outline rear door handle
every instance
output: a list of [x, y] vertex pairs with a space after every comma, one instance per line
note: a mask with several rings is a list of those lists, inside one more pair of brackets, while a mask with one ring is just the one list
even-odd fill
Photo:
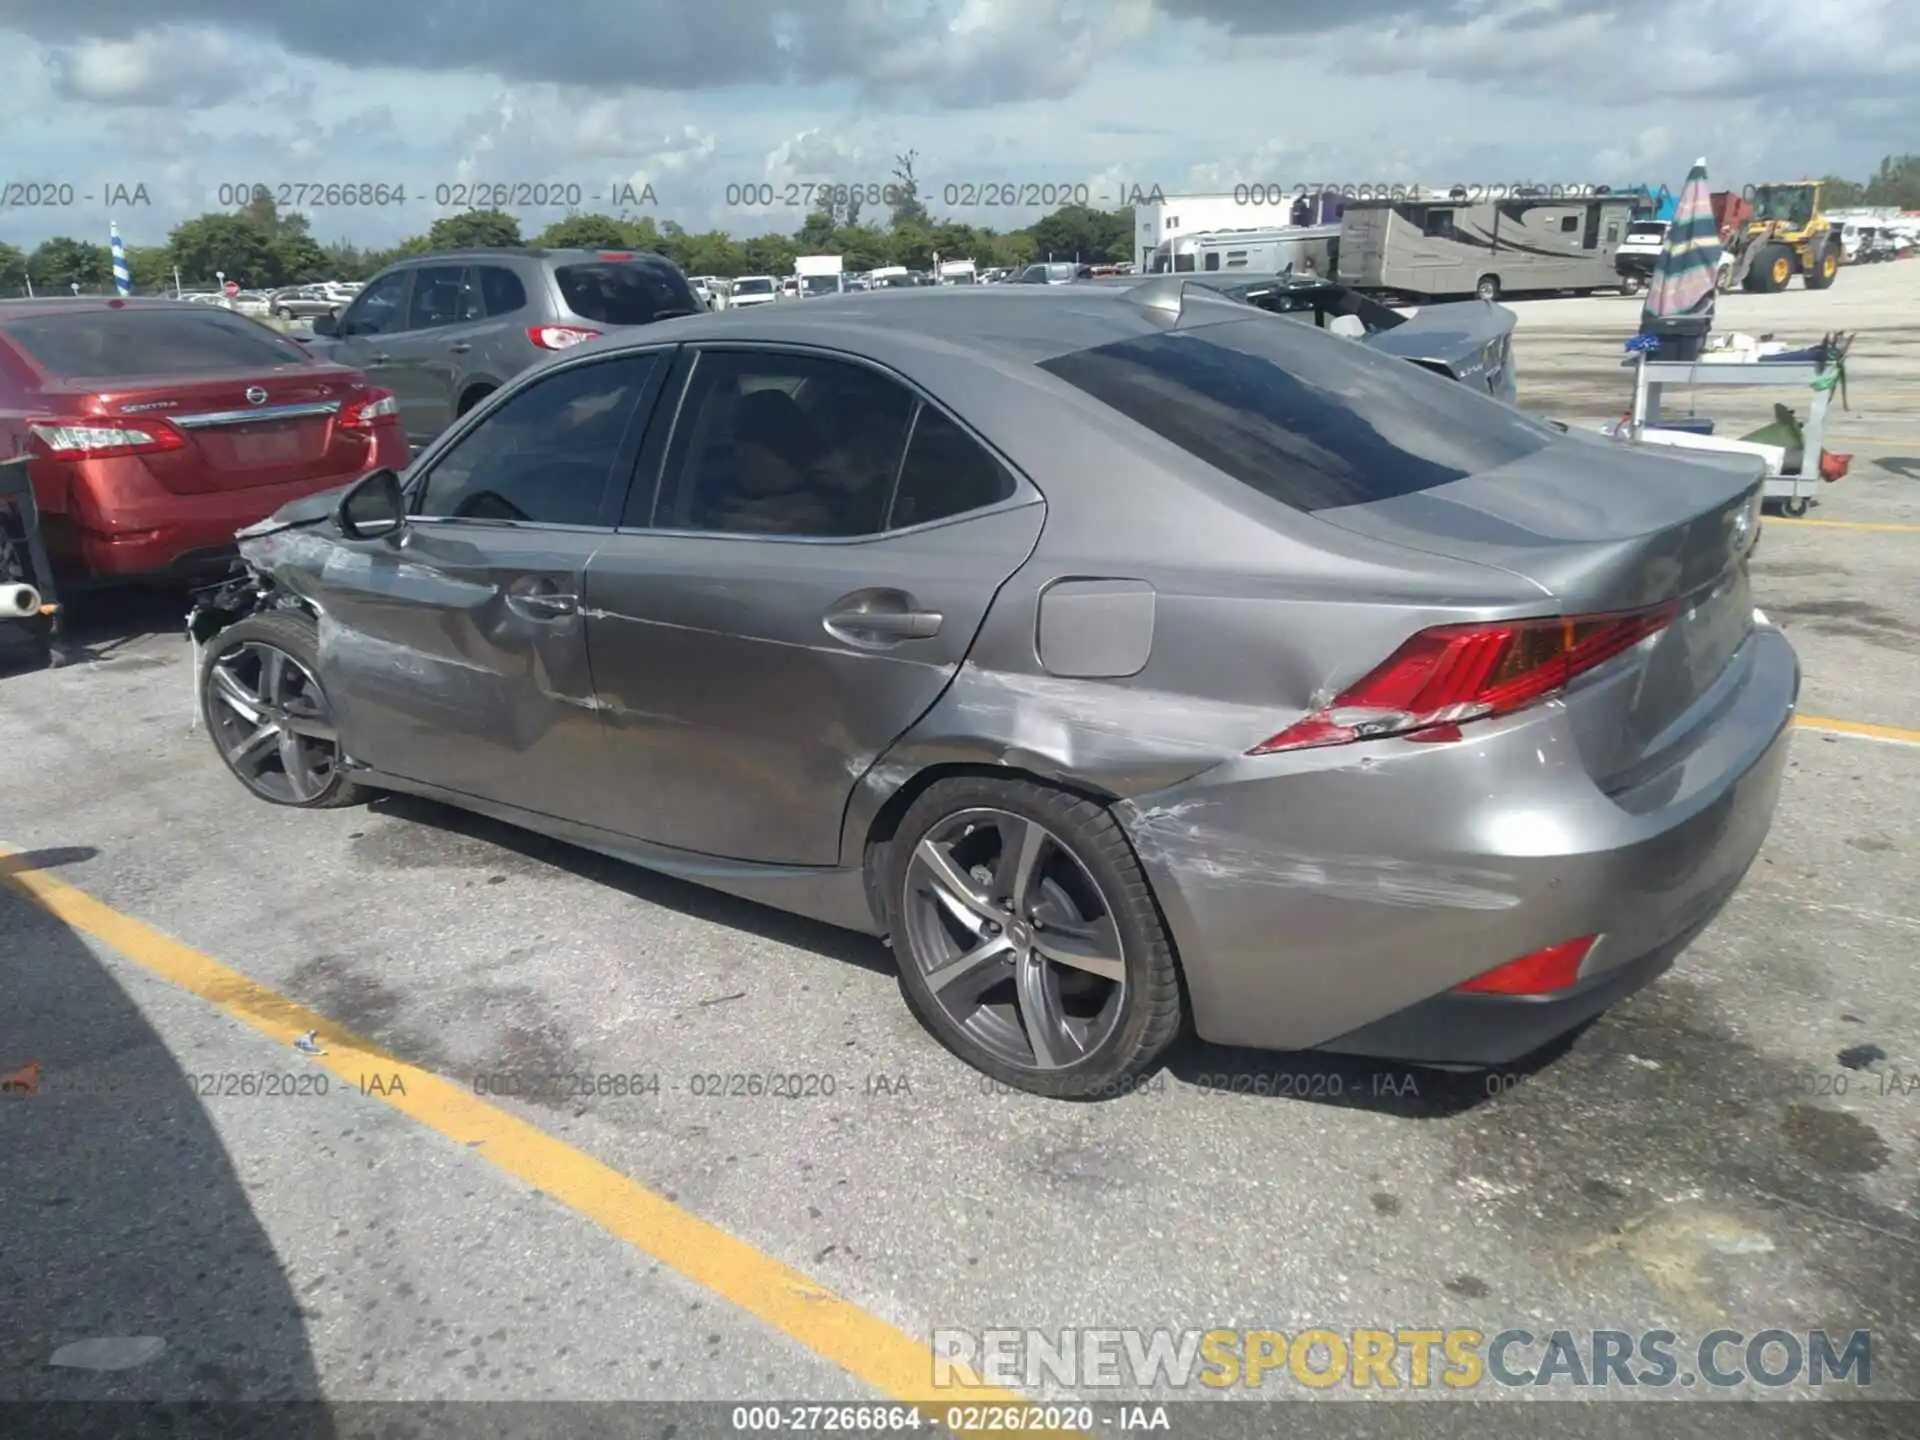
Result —
[[466, 342], [459, 342], [449, 346], [450, 353], [461, 354], [468, 353], [472, 348], [470, 344]]
[[858, 636], [891, 639], [927, 639], [937, 637], [945, 617], [938, 612], [918, 611], [870, 611], [852, 609], [833, 612], [824, 618], [829, 631], [848, 632]]
[[388, 363], [391, 357], [385, 353], [380, 353], [371, 357], [370, 364], [377, 365]]

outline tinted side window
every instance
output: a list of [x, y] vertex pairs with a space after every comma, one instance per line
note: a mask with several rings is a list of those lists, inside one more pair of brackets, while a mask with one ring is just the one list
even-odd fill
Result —
[[354, 301], [344, 316], [340, 331], [341, 335], [366, 335], [391, 333], [404, 327], [403, 305], [410, 277], [409, 272], [401, 270], [379, 277], [370, 283]]
[[916, 398], [897, 383], [863, 366], [791, 353], [714, 351], [700, 356], [683, 404], [665, 468], [665, 482], [655, 524], [663, 528], [757, 534], [852, 537], [881, 531]]
[[1040, 366], [1221, 471], [1279, 502], [1307, 512], [1364, 503], [1435, 486], [1514, 461], [1548, 445], [1558, 432], [1508, 406], [1412, 364], [1298, 325], [1278, 325], [1261, 318], [1139, 338], [1056, 357]]
[[924, 403], [917, 414], [887, 526], [892, 530], [944, 519], [1006, 500], [1015, 493], [1015, 478], [1001, 463], [944, 413]]
[[415, 513], [427, 516], [577, 525], [596, 524], [620, 448], [647, 389], [657, 356], [619, 356], [560, 369], [515, 395], [466, 434], [432, 467]]
[[528, 302], [526, 291], [518, 275], [503, 266], [477, 266], [485, 314], [489, 317], [498, 317], [513, 313], [524, 308]]
[[456, 266], [432, 266], [416, 270], [407, 328], [415, 330], [437, 328], [482, 318], [479, 294], [468, 268]]

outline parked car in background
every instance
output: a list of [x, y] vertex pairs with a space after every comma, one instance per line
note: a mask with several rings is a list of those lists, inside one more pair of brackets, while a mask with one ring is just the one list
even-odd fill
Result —
[[489, 249], [442, 252], [407, 258], [378, 273], [337, 318], [316, 317], [313, 345], [393, 391], [410, 441], [421, 446], [509, 379], [544, 356], [613, 331], [706, 312], [706, 307], [673, 262], [652, 252], [557, 249]]
[[727, 308], [736, 309], [755, 306], [775, 302], [780, 296], [779, 282], [773, 277], [764, 275], [752, 275], [735, 278], [731, 283]]
[[[1786, 634], [1756, 615], [1746, 572], [1761, 502], [1762, 464], [1702, 463], [1571, 434], [1364, 345], [1181, 284], [937, 289], [874, 303], [775, 306], [615, 336], [521, 377], [398, 475], [287, 508], [241, 542], [255, 575], [196, 613], [207, 735], [255, 797], [305, 808], [344, 804], [368, 787], [421, 793], [815, 919], [889, 938], [908, 1003], [941, 1043], [997, 1081], [1045, 1095], [1117, 1096], [1191, 1023], [1208, 1042], [1487, 1067], [1518, 1059], [1657, 979], [1727, 902], [1768, 834], [1790, 745], [1800, 668]], [[301, 723], [293, 759], [253, 738], [289, 676]]]
[[1638, 220], [1630, 222], [1615, 254], [1615, 268], [1622, 281], [1622, 288], [1625, 293], [1635, 293], [1649, 283], [1665, 246], [1672, 222], [1657, 220]]
[[280, 290], [271, 297], [271, 312], [275, 317], [286, 320], [315, 318], [322, 315], [339, 315], [350, 302], [351, 296], [344, 295], [332, 287], [315, 284]]
[[374, 469], [405, 466], [409, 453], [393, 397], [350, 368], [323, 359], [264, 325], [216, 306], [188, 306], [169, 299], [76, 298], [0, 303], [0, 455], [26, 454], [51, 561], [63, 586], [224, 573], [233, 560], [235, 531], [293, 499], [352, 481]]
[[1139, 277], [1095, 278], [1097, 284], [1177, 298], [1188, 285], [1361, 342], [1380, 352], [1396, 356], [1511, 404], [1517, 400], [1517, 372], [1511, 343], [1518, 316], [1507, 306], [1475, 300], [1427, 305], [1407, 313], [1324, 277], [1295, 274], [1256, 276], [1218, 272], [1171, 273], [1155, 281], [1156, 291], [1141, 291]]
[[271, 309], [272, 298], [270, 292], [243, 290], [232, 298], [231, 308], [234, 312], [256, 318], [267, 316]]
[[1069, 262], [1038, 262], [1025, 267], [1014, 279], [1013, 283], [1051, 285], [1060, 285], [1093, 278], [1092, 266]]

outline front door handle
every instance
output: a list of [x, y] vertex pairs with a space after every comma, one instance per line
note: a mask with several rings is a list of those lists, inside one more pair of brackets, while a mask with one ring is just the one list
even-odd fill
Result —
[[576, 614], [578, 609], [578, 596], [560, 591], [551, 581], [539, 576], [524, 576], [509, 587], [507, 597], [509, 607], [527, 618], [542, 620], [564, 618]]
[[824, 624], [832, 632], [885, 640], [926, 639], [937, 637], [945, 617], [938, 612], [922, 611], [873, 611], [848, 609], [832, 612], [825, 617]]
[[459, 342], [453, 344], [448, 347], [451, 353], [460, 354], [468, 353], [472, 348], [469, 342]]
[[370, 365], [381, 365], [389, 362], [390, 356], [385, 353], [379, 353], [371, 357]]

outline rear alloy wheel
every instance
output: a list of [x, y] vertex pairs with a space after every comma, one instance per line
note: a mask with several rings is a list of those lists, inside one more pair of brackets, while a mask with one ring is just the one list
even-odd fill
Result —
[[1638, 294], [1642, 287], [1640, 277], [1633, 275], [1623, 276], [1619, 288], [1622, 295], [1631, 296]]
[[1156, 1059], [1179, 1031], [1182, 1011], [1175, 962], [1148, 884], [1118, 824], [1104, 807], [1037, 783], [964, 778], [937, 782], [910, 807], [893, 845], [888, 888], [890, 929], [909, 1003], [944, 1045], [984, 1073], [1021, 1090], [1056, 1097], [1090, 1098], [1118, 1094]]
[[1496, 302], [1500, 299], [1501, 289], [1498, 277], [1489, 275], [1481, 277], [1477, 283], [1475, 291], [1477, 298], [1490, 302]]
[[204, 662], [201, 679], [203, 716], [226, 765], [254, 795], [273, 803], [304, 808], [333, 808], [359, 801], [362, 789], [345, 778], [333, 709], [317, 677], [317, 643], [313, 623], [288, 613], [251, 616], [215, 636]]

